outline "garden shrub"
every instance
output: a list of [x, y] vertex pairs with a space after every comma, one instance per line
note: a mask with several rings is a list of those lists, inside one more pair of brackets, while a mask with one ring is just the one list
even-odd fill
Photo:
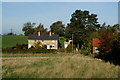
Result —
[[[72, 47], [72, 43], [71, 45], [70, 43], [66, 49], [67, 52], [70, 52], [74, 51], [75, 50], [75, 46], [73, 45]], [[73, 50], [72, 49], [73, 46]]]
[[64, 37], [60, 37], [60, 40], [65, 40], [65, 38]]
[[61, 48], [56, 51], [60, 52], [65, 52], [65, 49], [63, 48]]
[[86, 43], [85, 41], [85, 45], [82, 49], [81, 47], [80, 53], [86, 56], [91, 54], [92, 53], [91, 49], [92, 51], [92, 47], [91, 44], [92, 46], [91, 41], [87, 41]]
[[35, 48], [27, 49], [17, 49], [7, 48], [3, 48], [2, 51], [2, 53], [14, 53], [12, 54], [23, 53], [23, 54], [26, 53], [24, 54], [29, 53], [56, 53], [56, 50], [48, 49], [33, 49]]

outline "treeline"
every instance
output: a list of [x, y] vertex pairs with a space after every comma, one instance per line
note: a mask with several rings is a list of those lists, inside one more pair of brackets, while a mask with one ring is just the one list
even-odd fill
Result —
[[22, 30], [24, 33], [24, 35], [28, 36], [30, 34], [38, 34], [39, 30], [41, 33], [42, 34], [49, 34], [50, 31], [55, 34], [58, 34], [60, 36], [64, 36], [65, 35], [64, 31], [65, 33], [65, 25], [60, 21], [58, 21], [54, 23], [50, 26], [50, 30], [49, 30], [46, 28], [44, 28], [43, 24], [40, 23], [37, 27], [35, 27], [36, 23], [33, 23], [29, 22], [25, 23], [22, 29]]

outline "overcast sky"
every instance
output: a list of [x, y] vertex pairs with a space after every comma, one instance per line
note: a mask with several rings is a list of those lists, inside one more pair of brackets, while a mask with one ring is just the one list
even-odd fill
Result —
[[91, 12], [89, 13], [97, 14], [98, 16], [98, 22], [101, 24], [103, 24], [105, 21], [107, 25], [108, 24], [113, 25], [118, 23], [118, 3], [116, 2], [2, 2], [2, 4], [0, 2], [0, 7], [3, 6], [0, 9], [0, 10], [2, 9], [2, 14], [1, 18], [2, 17], [2, 31], [3, 33], [7, 33], [10, 32], [11, 27], [12, 28], [14, 32], [18, 34], [23, 33], [22, 30], [23, 24], [27, 22], [34, 22], [36, 23], [36, 27], [39, 23], [42, 23], [46, 29], [47, 28], [52, 24], [52, 23], [58, 21], [62, 21], [66, 26], [68, 22], [69, 24], [70, 17], [71, 19], [71, 14], [76, 10], [87, 10]]

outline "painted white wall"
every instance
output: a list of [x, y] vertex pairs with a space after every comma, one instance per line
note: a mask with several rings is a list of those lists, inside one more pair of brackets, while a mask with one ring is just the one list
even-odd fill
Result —
[[68, 44], [64, 44], [64, 48], [67, 48], [68, 46]]
[[28, 48], [31, 48], [32, 45], [30, 44], [28, 44]]

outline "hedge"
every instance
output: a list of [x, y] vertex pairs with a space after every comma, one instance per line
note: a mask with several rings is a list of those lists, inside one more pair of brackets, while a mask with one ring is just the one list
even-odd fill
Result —
[[6, 48], [2, 49], [2, 51], [3, 55], [5, 53], [14, 53], [12, 54], [19, 53], [56, 53], [56, 50], [48, 49], [13, 49], [9, 48]]

